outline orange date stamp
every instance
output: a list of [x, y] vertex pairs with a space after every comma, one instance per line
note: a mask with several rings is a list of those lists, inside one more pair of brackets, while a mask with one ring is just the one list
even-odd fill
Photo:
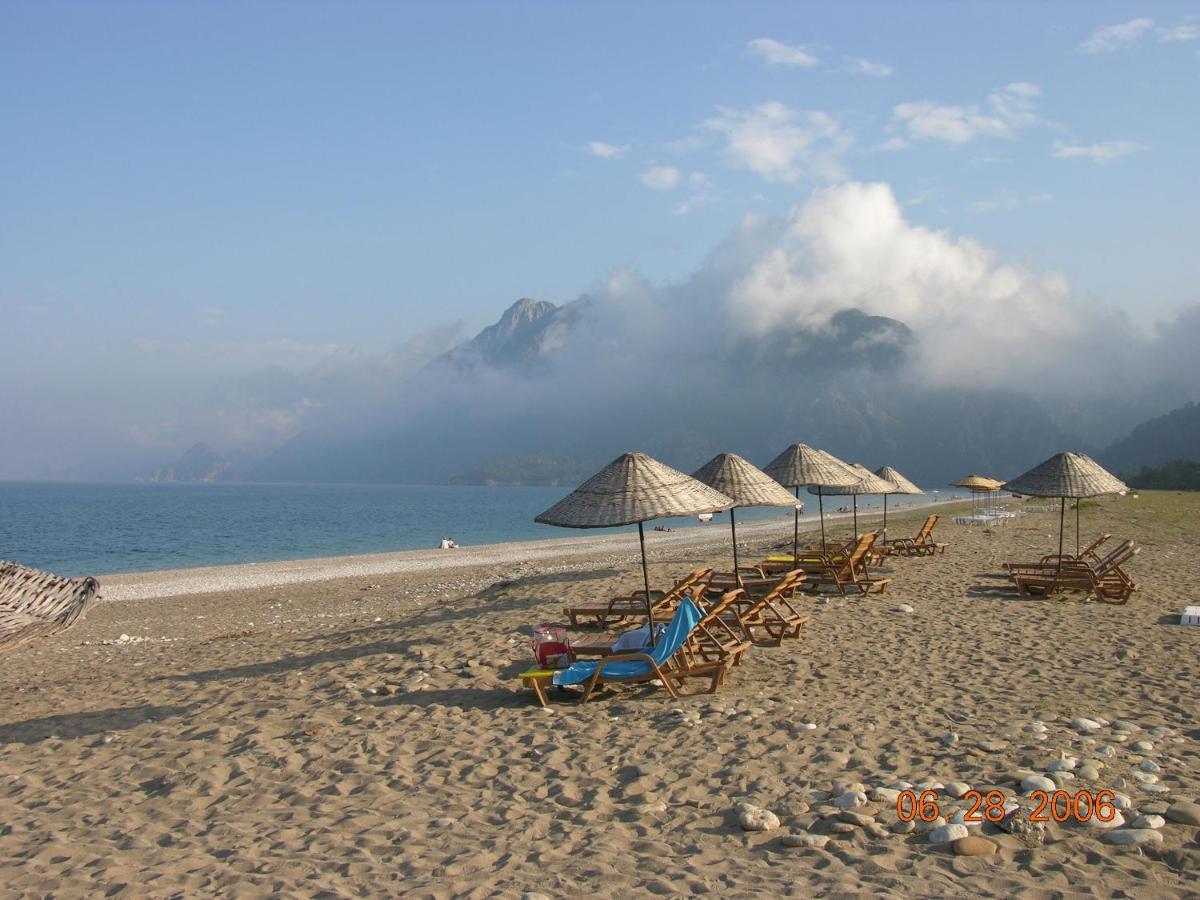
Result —
[[[1031, 793], [1030, 797], [1037, 805], [1029, 814], [1030, 821], [1039, 822], [1053, 821], [1063, 823], [1072, 819], [1083, 824], [1094, 820], [1104, 823], [1114, 821], [1118, 811], [1114, 803], [1115, 793], [1105, 789], [1096, 794], [1084, 789], [1073, 794], [1064, 790], [1049, 792], [1038, 790]], [[896, 798], [897, 815], [901, 821], [910, 822], [918, 819], [924, 822], [933, 822], [941, 815], [939, 798], [935, 790], [926, 790], [919, 793], [904, 789]], [[971, 806], [962, 816], [965, 823], [1000, 822], [1007, 816], [1005, 795], [999, 791], [990, 791], [985, 794], [972, 790], [964, 794], [961, 799]]]

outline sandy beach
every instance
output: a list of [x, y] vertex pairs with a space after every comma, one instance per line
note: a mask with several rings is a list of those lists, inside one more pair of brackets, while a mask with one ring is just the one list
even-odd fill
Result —
[[[1200, 629], [1176, 625], [1182, 607], [1200, 602], [1200, 495], [1145, 493], [1091, 504], [1083, 512], [1085, 539], [1105, 530], [1145, 548], [1129, 567], [1140, 588], [1128, 605], [1018, 599], [1000, 576], [1002, 561], [1035, 559], [1057, 545], [1058, 513], [1035, 511], [993, 528], [955, 526], [948, 505], [936, 536], [949, 545], [944, 556], [890, 561], [891, 586], [881, 596], [801, 598], [811, 620], [801, 641], [752, 649], [716, 694], [693, 693], [677, 701], [648, 685], [615, 688], [585, 706], [562, 698], [543, 711], [513, 676], [529, 666], [528, 626], [562, 619], [561, 606], [626, 593], [640, 584], [636, 535], [608, 535], [472, 548], [103, 578], [105, 600], [69, 633], [9, 652], [0, 679], [6, 700], [0, 733], [0, 876], [8, 896], [185, 896], [208, 895], [497, 897], [599, 895], [1187, 896], [1200, 894], [1200, 829], [1177, 811], [1200, 799]], [[1129, 802], [1119, 829], [1050, 821], [1039, 844], [985, 825], [970, 829], [992, 845], [980, 856], [964, 856], [899, 822], [893, 797], [901, 782], [936, 790], [946, 820], [965, 805], [952, 796], [965, 786], [1024, 800], [1021, 780], [1055, 770], [1067, 791], [1110, 789]], [[728, 528], [717, 526], [647, 535], [653, 581], [661, 586], [699, 565], [729, 566]], [[790, 521], [740, 525], [744, 561], [790, 542]], [[771, 811], [779, 827], [747, 832], [738, 821], [740, 802]], [[926, 512], [910, 508], [889, 516], [893, 535], [913, 534]], [[1111, 844], [1115, 831], [1155, 832], [1138, 845]]]

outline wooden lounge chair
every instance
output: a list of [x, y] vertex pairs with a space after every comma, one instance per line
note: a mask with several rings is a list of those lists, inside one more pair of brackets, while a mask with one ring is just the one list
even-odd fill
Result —
[[67, 630], [81, 620], [98, 597], [99, 583], [94, 577], [66, 578], [10, 562], [0, 561], [0, 650], [7, 650], [33, 638], [47, 636]]
[[1057, 554], [1051, 554], [1044, 556], [1037, 563], [1004, 563], [1003, 567], [1010, 575], [1019, 573], [1030, 574], [1036, 574], [1057, 568], [1060, 562], [1082, 561], [1099, 564], [1102, 560], [1098, 549], [1112, 537], [1111, 533], [1103, 533], [1076, 556], [1065, 554], [1061, 556]]
[[1114, 604], [1125, 604], [1136, 589], [1136, 585], [1122, 567], [1141, 551], [1131, 541], [1125, 541], [1097, 563], [1088, 564], [1082, 561], [1062, 561], [1054, 570], [1041, 573], [1018, 573], [1011, 577], [1021, 595], [1048, 596], [1064, 591], [1083, 592], [1087, 597]]
[[798, 639], [810, 618], [798, 612], [790, 601], [807, 575], [803, 570], [793, 570], [777, 581], [770, 590], [755, 595], [742, 588], [725, 596], [735, 598], [729, 609], [728, 622], [737, 626], [749, 640], [759, 644], [779, 645], [787, 638]]
[[886, 554], [896, 554], [908, 556], [931, 556], [938, 552], [944, 553], [947, 544], [935, 542], [932, 537], [933, 530], [939, 519], [939, 515], [931, 514], [927, 518], [914, 538], [901, 538], [884, 542], [884, 546]]
[[[705, 604], [707, 609], [693, 633], [688, 639], [691, 652], [704, 661], [711, 662], [727, 660], [730, 667], [738, 665], [743, 654], [753, 643], [744, 636], [743, 628], [733, 628], [727, 620], [729, 611], [743, 592], [736, 590], [725, 593], [713, 602]], [[603, 657], [613, 655], [613, 642], [610, 637], [607, 641], [571, 642], [571, 650], [576, 657]]]
[[[594, 618], [601, 628], [610, 622], [618, 622], [633, 618], [646, 618], [646, 593], [643, 589], [627, 596], [618, 597], [606, 602], [563, 608], [572, 626], [579, 627], [579, 617]], [[702, 590], [701, 586], [711, 576], [712, 568], [704, 567], [694, 571], [679, 581], [667, 592], [651, 590], [651, 609], [666, 612], [663, 618], [668, 618], [681, 598], [686, 594]]]
[[807, 566], [804, 570], [806, 579], [798, 585], [802, 589], [816, 591], [823, 587], [834, 587], [844, 596], [848, 588], [854, 588], [864, 595], [872, 591], [883, 592], [890, 582], [891, 578], [877, 578], [869, 575], [867, 563], [877, 536], [872, 532], [862, 536], [849, 556], [839, 563], [819, 566]]
[[562, 686], [583, 686], [580, 702], [587, 702], [598, 687], [612, 683], [636, 683], [655, 681], [673, 698], [678, 698], [687, 678], [703, 677], [709, 680], [709, 692], [715, 692], [731, 663], [727, 660], [709, 661], [700, 657], [696, 645], [690, 639], [703, 616], [698, 607], [688, 596], [681, 600], [666, 633], [654, 647], [642, 652], [613, 654], [597, 660], [579, 661], [563, 671], [532, 669], [520, 674], [523, 684], [533, 689], [541, 706], [549, 705], [545, 687], [551, 684]]

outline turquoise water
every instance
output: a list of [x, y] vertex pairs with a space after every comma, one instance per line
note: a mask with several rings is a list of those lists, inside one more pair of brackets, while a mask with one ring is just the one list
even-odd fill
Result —
[[[533, 518], [569, 492], [571, 488], [523, 487], [352, 485], [191, 485], [24, 483], [0, 482], [0, 557], [66, 575], [101, 574], [432, 548], [446, 535], [463, 545], [563, 537], [581, 533], [533, 523]], [[791, 517], [790, 509], [739, 509], [738, 521]], [[669, 527], [690, 527], [699, 523], [693, 520], [663, 520]], [[807, 517], [816, 514], [816, 497], [804, 496]], [[846, 498], [826, 498], [827, 511], [844, 504]], [[879, 504], [878, 498], [860, 498], [860, 509]], [[726, 522], [726, 516], [718, 513], [713, 522]]]
[[0, 483], [0, 557], [67, 575], [124, 572], [391, 551], [436, 547], [443, 534], [464, 545], [568, 536], [576, 532], [533, 523], [533, 518], [570, 491], [566, 488], [457, 486], [325, 485], [179, 485]]

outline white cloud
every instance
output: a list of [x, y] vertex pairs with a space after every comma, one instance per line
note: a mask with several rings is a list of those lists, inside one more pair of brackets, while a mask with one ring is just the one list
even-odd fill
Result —
[[586, 146], [587, 151], [594, 156], [605, 159], [614, 159], [619, 158], [627, 154], [630, 149], [628, 145], [616, 145], [600, 141], [591, 141]]
[[889, 65], [872, 61], [859, 57], [851, 57], [847, 69], [850, 73], [870, 76], [875, 77], [886, 77], [894, 74], [894, 68]]
[[1197, 15], [1184, 16], [1179, 24], [1170, 27], [1156, 26], [1154, 19], [1147, 17], [1139, 17], [1120, 24], [1098, 28], [1089, 38], [1081, 43], [1078, 48], [1081, 52], [1092, 54], [1110, 53], [1136, 46], [1152, 33], [1156, 36], [1160, 43], [1181, 43], [1200, 39], [1200, 27], [1197, 23]]
[[895, 122], [904, 125], [913, 139], [929, 139], [958, 144], [963, 144], [980, 137], [1012, 138], [1021, 130], [1038, 122], [1038, 118], [1033, 109], [1035, 99], [1042, 93], [1039, 86], [1025, 82], [1015, 82], [991, 91], [983, 105], [943, 105], [928, 101], [918, 101], [899, 104], [894, 109]]
[[1092, 35], [1078, 46], [1079, 51], [1090, 54], [1108, 53], [1128, 47], [1139, 42], [1154, 26], [1154, 19], [1145, 17], [1139, 17], [1123, 23], [1098, 28]]
[[771, 38], [759, 38], [748, 42], [747, 47], [751, 52], [763, 58], [768, 64], [773, 65], [793, 67], [811, 67], [817, 65], [818, 59], [799, 46], [790, 45]]
[[639, 179], [643, 185], [652, 189], [662, 191], [674, 190], [680, 182], [680, 171], [673, 166], [657, 165], [644, 169], [639, 175]]
[[719, 115], [702, 123], [701, 127], [723, 134], [727, 141], [725, 155], [735, 164], [746, 168], [772, 181], [795, 183], [803, 178], [838, 179], [845, 176], [838, 159], [851, 142], [832, 115], [818, 111], [798, 111], [773, 100], [746, 110], [719, 108]]
[[1108, 163], [1126, 156], [1149, 149], [1147, 145], [1132, 140], [1116, 140], [1086, 145], [1071, 145], [1061, 141], [1055, 141], [1050, 152], [1053, 157], [1065, 159], [1089, 159], [1098, 164]]
[[[899, 319], [911, 327], [920, 339], [918, 367], [931, 381], [942, 383], [1002, 383], [1016, 358], [1026, 358], [1023, 348], [1040, 339], [1053, 343], [1069, 341], [1083, 326], [1071, 307], [1067, 282], [1057, 274], [1040, 274], [1023, 265], [1000, 262], [989, 248], [975, 241], [909, 223], [888, 184], [851, 182], [819, 189], [792, 210], [786, 232], [762, 248], [731, 289], [728, 301], [735, 317], [760, 333], [793, 326], [823, 328], [834, 314], [848, 308]], [[973, 350], [985, 335], [991, 352], [981, 356]], [[997, 323], [1016, 323], [1014, 328], [997, 328]]]
[[1155, 30], [1161, 43], [1170, 43], [1188, 42], [1200, 38], [1200, 27], [1190, 21], [1196, 17], [1188, 17], [1183, 23], [1169, 28], [1161, 27]]

